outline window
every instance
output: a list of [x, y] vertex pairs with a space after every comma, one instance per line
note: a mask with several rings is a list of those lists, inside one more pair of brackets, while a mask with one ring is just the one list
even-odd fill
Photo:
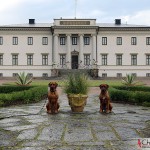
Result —
[[27, 65], [33, 65], [33, 54], [28, 54], [27, 57]]
[[48, 77], [48, 74], [47, 73], [43, 73], [42, 76], [43, 77]]
[[17, 77], [18, 75], [18, 73], [13, 73], [12, 75], [13, 77]]
[[3, 37], [0, 37], [0, 45], [3, 45]]
[[33, 77], [33, 73], [28, 73], [28, 77]]
[[117, 37], [117, 45], [122, 45], [122, 37]]
[[42, 40], [42, 44], [44, 45], [48, 45], [48, 37], [43, 37]]
[[28, 45], [33, 45], [33, 37], [28, 37]]
[[85, 54], [84, 57], [84, 65], [89, 66], [90, 64], [90, 54]]
[[107, 37], [102, 37], [102, 45], [107, 45]]
[[66, 55], [65, 54], [61, 54], [60, 57], [60, 64], [63, 68], [65, 66], [66, 62]]
[[60, 37], [60, 45], [65, 45], [65, 42], [66, 38], [64, 37]]
[[146, 55], [146, 65], [150, 65], [150, 55]]
[[13, 45], [18, 45], [18, 37], [13, 37]]
[[107, 73], [102, 73], [102, 77], [105, 78], [107, 77]]
[[42, 65], [48, 65], [48, 55], [47, 54], [43, 54], [42, 57]]
[[77, 37], [72, 37], [72, 45], [77, 45]]
[[0, 73], [0, 77], [3, 77], [3, 73]]
[[117, 54], [116, 57], [116, 65], [122, 65], [122, 54]]
[[132, 73], [133, 76], [136, 77], [137, 77], [137, 74], [136, 73]]
[[146, 37], [146, 45], [150, 45], [150, 37]]
[[131, 45], [136, 45], [137, 44], [136, 37], [131, 37]]
[[18, 54], [13, 54], [12, 57], [12, 65], [18, 65]]
[[137, 55], [136, 54], [132, 54], [131, 57], [131, 65], [137, 65]]
[[122, 73], [117, 73], [117, 78], [121, 78], [122, 77]]
[[90, 37], [84, 37], [84, 45], [90, 45]]
[[107, 54], [102, 54], [102, 65], [107, 65]]
[[146, 77], [150, 77], [150, 73], [146, 73]]
[[3, 55], [0, 55], [0, 65], [3, 65]]

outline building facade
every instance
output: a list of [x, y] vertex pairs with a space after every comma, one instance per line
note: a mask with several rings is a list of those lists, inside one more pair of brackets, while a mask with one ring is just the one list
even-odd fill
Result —
[[0, 26], [0, 76], [6, 77], [10, 77], [15, 76], [19, 73], [24, 71], [30, 75], [36, 77], [49, 77], [52, 75], [51, 71], [53, 68], [60, 69], [91, 69], [96, 67], [99, 71], [99, 77], [120, 77], [124, 76], [128, 73], [135, 74], [136, 76], [143, 77], [150, 76], [150, 27], [148, 26], [122, 24], [120, 19], [116, 19], [114, 23], [97, 23], [95, 19], [60, 19], [54, 19], [53, 23], [42, 24], [40, 23], [36, 23], [34, 19], [29, 19], [29, 23], [25, 24], [17, 25], [12, 25]]

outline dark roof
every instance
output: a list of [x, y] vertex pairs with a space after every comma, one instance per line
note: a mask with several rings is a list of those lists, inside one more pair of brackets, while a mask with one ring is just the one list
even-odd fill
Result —
[[123, 24], [117, 25], [114, 23], [97, 23], [96, 25], [100, 27], [121, 27], [125, 28], [126, 27], [131, 27], [129, 28], [134, 27], [150, 27], [150, 26], [143, 25], [139, 25], [127, 24]]
[[[42, 27], [40, 28], [44, 27], [42, 28], [54, 26], [54, 24], [52, 23], [39, 23], [31, 24], [27, 23], [25, 24], [19, 24], [5, 25], [0, 25], [0, 27], [4, 27], [8, 28], [11, 27], [9, 28], [18, 27], [33, 28], [33, 27], [37, 28], [35, 27]], [[129, 28], [134, 27], [150, 27], [150, 26], [143, 25], [139, 25], [127, 24], [123, 24], [117, 25], [113, 23], [96, 23], [95, 27], [96, 26], [97, 26], [105, 28], [106, 27], [107, 28], [111, 27], [115, 27], [118, 28], [116, 27], [123, 28], [121, 27], [126, 28], [131, 27]], [[88, 25], [89, 27], [91, 26], [89, 25]]]
[[26, 27], [30, 28], [37, 27], [49, 27], [53, 26], [53, 23], [38, 23], [32, 24], [26, 23], [28, 24], [19, 24], [5, 25], [1, 25], [0, 27]]

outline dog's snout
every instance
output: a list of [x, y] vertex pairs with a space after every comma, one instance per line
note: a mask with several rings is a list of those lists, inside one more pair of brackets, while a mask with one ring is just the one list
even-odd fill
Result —
[[106, 87], [102, 86], [101, 89], [102, 90], [106, 90]]

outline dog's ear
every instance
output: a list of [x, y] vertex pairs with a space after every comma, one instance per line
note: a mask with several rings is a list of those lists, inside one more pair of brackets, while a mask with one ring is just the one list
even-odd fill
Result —
[[49, 88], [51, 84], [51, 81], [48, 85]]
[[99, 85], [99, 86], [101, 90], [102, 85], [103, 84]]
[[106, 84], [107, 89], [110, 87], [108, 86], [110, 85]]
[[58, 86], [57, 82], [55, 82], [56, 88]]

